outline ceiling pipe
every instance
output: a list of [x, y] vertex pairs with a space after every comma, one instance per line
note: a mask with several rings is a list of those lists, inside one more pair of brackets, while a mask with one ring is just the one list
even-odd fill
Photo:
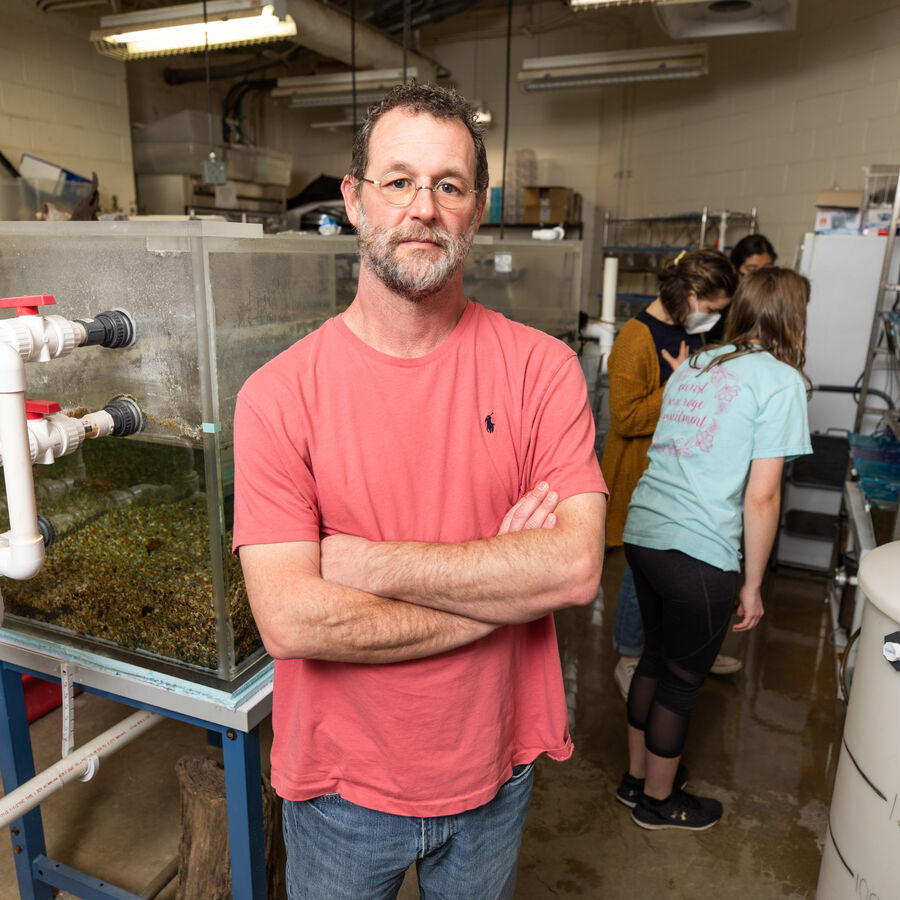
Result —
[[[477, 0], [459, 0], [459, 2], [445, 4], [435, 7], [428, 7], [424, 12], [412, 18], [411, 27], [418, 28], [428, 24], [435, 24], [440, 22], [451, 16], [465, 12], [472, 8], [477, 4]], [[391, 31], [397, 30], [395, 29], [388, 29]]]
[[[212, 80], [241, 78], [246, 75], [278, 67], [286, 69], [291, 63], [295, 63], [305, 49], [297, 45], [287, 53], [276, 56], [261, 53], [249, 60], [210, 66], [208, 75]], [[176, 85], [202, 81], [206, 80], [206, 68], [202, 66], [195, 67], [167, 67], [164, 71], [164, 78], [167, 84]]]

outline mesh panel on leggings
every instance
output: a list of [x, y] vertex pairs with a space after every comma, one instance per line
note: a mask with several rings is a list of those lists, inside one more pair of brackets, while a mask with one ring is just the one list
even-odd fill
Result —
[[646, 720], [645, 741], [647, 749], [657, 756], [668, 758], [680, 756], [685, 743], [692, 708], [704, 677], [686, 671], [670, 661], [666, 663], [666, 674], [659, 680], [655, 697]]
[[632, 679], [627, 700], [627, 716], [628, 724], [639, 730], [644, 731], [652, 702], [657, 686], [657, 679], [641, 674], [638, 667]]

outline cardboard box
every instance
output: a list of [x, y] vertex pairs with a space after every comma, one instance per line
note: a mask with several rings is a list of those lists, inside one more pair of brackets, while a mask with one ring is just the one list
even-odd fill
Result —
[[580, 221], [580, 195], [569, 188], [553, 186], [525, 186], [523, 190], [524, 212], [524, 222], [528, 224], [543, 224], [557, 225], [567, 222], [571, 223]]
[[861, 189], [854, 190], [828, 190], [819, 192], [816, 203], [816, 208], [837, 209], [847, 209], [858, 210], [862, 204], [863, 194]]

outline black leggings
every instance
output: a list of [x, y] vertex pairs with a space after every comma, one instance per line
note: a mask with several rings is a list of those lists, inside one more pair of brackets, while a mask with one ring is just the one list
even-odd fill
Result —
[[733, 610], [738, 573], [722, 570], [675, 550], [657, 550], [626, 544], [625, 554], [633, 573], [645, 636], [644, 650], [632, 681], [627, 704], [629, 725], [644, 732], [647, 749], [656, 756], [671, 758], [679, 756], [684, 746], [690, 718], [699, 690], [722, 645]]

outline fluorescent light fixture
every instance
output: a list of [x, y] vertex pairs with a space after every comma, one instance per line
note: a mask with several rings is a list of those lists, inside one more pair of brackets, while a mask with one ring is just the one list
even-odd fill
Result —
[[[352, 105], [342, 111], [343, 118], [333, 120], [310, 122], [309, 127], [313, 129], [334, 131], [343, 130], [352, 130], [361, 126], [364, 113], [359, 113], [354, 120]], [[471, 102], [475, 110], [475, 121], [487, 128], [492, 124], [492, 113], [485, 108], [481, 101], [476, 100]], [[379, 100], [384, 94], [375, 94], [371, 102]], [[357, 103], [358, 107], [363, 103], [358, 99]]]
[[208, 18], [204, 24], [203, 3], [197, 3], [159, 8], [103, 17], [100, 22], [101, 28], [91, 32], [91, 40], [100, 53], [120, 59], [133, 59], [172, 54], [203, 51], [207, 45], [212, 49], [248, 45], [291, 38], [297, 34], [296, 22], [285, 12], [285, 0], [209, 0], [206, 5]]
[[702, 77], [708, 73], [707, 50], [702, 43], [632, 50], [525, 59], [517, 76], [525, 91], [530, 91], [599, 86], [639, 82], [682, 79]]
[[610, 7], [625, 6], [630, 6], [650, 2], [650, 0], [568, 0], [570, 7], [576, 11], [587, 10]]
[[[280, 78], [271, 93], [273, 97], [287, 97], [291, 108], [311, 107], [344, 106], [353, 103], [353, 72], [344, 72], [318, 75]], [[357, 105], [373, 103], [381, 99], [388, 90], [395, 85], [404, 83], [404, 73], [402, 68], [373, 70], [358, 70], [355, 76]], [[406, 81], [418, 81], [418, 71], [414, 66], [406, 69]]]

